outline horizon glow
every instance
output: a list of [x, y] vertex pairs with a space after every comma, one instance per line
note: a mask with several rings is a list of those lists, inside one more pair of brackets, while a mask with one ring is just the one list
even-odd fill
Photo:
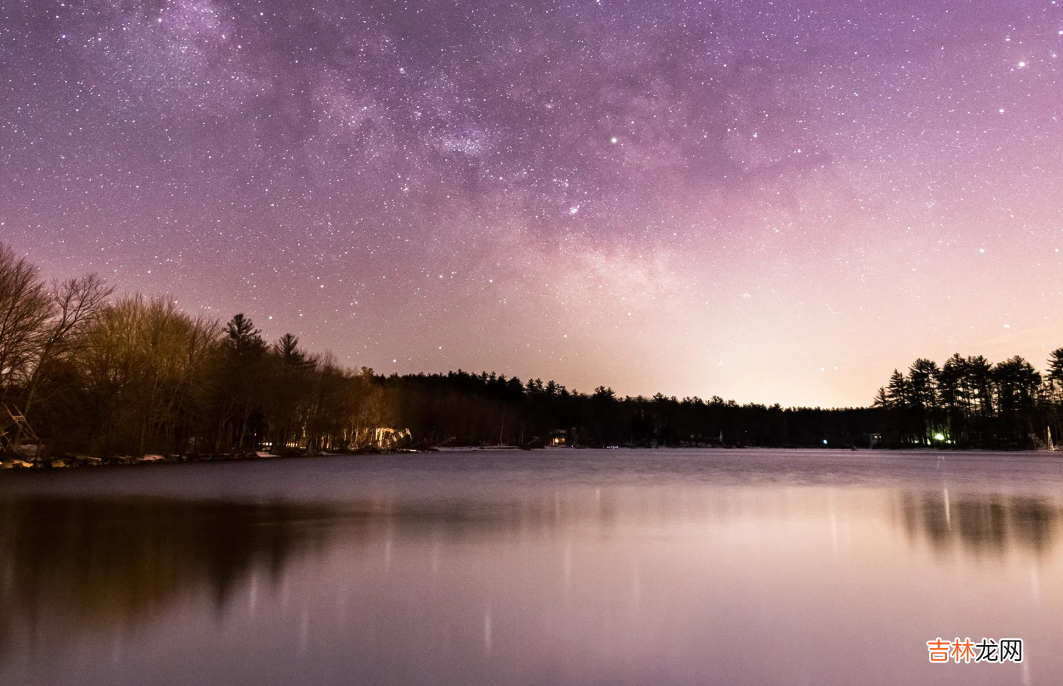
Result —
[[910, 3], [609, 1], [505, 3], [183, 0], [24, 3], [0, 0], [0, 239], [56, 277], [97, 271], [122, 292], [169, 293], [184, 309], [225, 319], [243, 311], [272, 339], [292, 331], [310, 351], [332, 350], [342, 364], [400, 373], [485, 370], [558, 382], [585, 392], [604, 384], [622, 395], [674, 395], [805, 406], [867, 406], [892, 371], [920, 357], [983, 354], [995, 362], [1018, 353], [1042, 370], [1049, 351], [1063, 345], [1063, 128], [1063, 9], [1053, 2]]

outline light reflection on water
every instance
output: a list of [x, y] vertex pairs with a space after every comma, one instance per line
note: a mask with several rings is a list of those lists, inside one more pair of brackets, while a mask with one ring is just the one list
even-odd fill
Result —
[[[773, 451], [565, 451], [546, 453], [474, 453], [169, 466], [0, 476], [0, 683], [41, 684], [347, 684], [591, 683], [764, 684], [1058, 683], [1063, 672], [1062, 584], [1063, 464], [1056, 458], [1025, 454], [959, 456]], [[1027, 659], [1023, 665], [928, 665], [925, 641], [938, 637], [1025, 638]]]

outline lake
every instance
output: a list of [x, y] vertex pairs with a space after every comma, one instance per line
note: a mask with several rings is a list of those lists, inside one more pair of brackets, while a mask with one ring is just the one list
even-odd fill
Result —
[[[660, 450], [467, 451], [0, 473], [0, 684], [277, 684], [1057, 684], [1063, 681], [1063, 459], [1049, 453]], [[927, 642], [937, 640], [1022, 638], [1022, 661], [930, 664]]]

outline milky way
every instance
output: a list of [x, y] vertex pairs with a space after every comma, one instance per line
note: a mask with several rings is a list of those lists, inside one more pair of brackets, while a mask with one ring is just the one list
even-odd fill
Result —
[[183, 308], [224, 319], [244, 311], [272, 338], [291, 330], [313, 351], [332, 350], [341, 362], [387, 373], [463, 369], [556, 380], [584, 391], [603, 383], [623, 394], [718, 395], [748, 401], [835, 405], [866, 405], [891, 371], [920, 356], [1023, 354], [1042, 367], [1047, 351], [1062, 345], [1063, 267], [1063, 10], [1053, 2], [842, 2], [835, 0], [779, 2], [415, 2], [178, 0], [57, 2], [0, 0], [0, 238], [56, 276], [98, 271], [121, 290], [171, 294]]

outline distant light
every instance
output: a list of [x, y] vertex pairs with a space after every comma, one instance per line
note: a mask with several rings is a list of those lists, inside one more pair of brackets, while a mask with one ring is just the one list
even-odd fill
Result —
[[823, 439], [823, 444], [825, 445], [829, 444], [828, 443], [827, 439]]
[[934, 439], [938, 441], [942, 441], [946, 438], [945, 437], [942, 433], [938, 433], [934, 434]]

